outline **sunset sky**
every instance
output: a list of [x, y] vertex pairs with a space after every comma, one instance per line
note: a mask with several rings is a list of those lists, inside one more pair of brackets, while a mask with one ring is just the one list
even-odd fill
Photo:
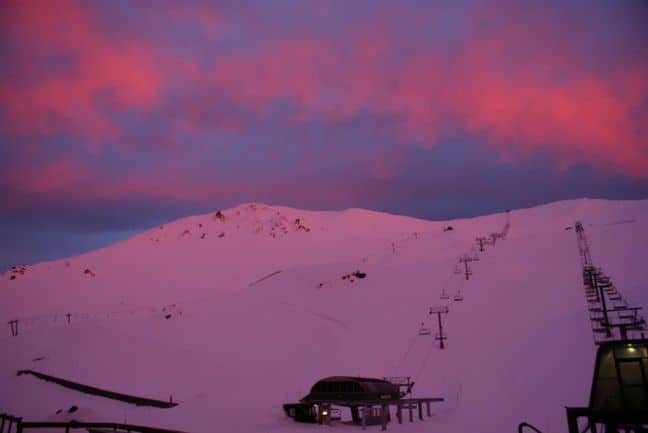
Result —
[[631, 199], [648, 198], [648, 1], [527, 1], [327, 0], [117, 1], [11, 0], [0, 5], [0, 267], [71, 255], [108, 243], [163, 221], [252, 201], [315, 209], [364, 208], [436, 219], [470, 216], [573, 197]]

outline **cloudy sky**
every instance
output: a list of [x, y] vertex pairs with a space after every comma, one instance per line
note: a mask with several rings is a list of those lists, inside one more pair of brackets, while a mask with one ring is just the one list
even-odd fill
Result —
[[580, 196], [620, 199], [648, 198], [648, 3], [640, 0], [554, 1], [303, 0], [223, 1], [141, 0], [119, 1], [7, 0], [0, 7], [0, 267], [65, 256], [103, 245], [165, 220], [253, 201], [315, 209], [361, 207], [434, 219], [468, 216]]

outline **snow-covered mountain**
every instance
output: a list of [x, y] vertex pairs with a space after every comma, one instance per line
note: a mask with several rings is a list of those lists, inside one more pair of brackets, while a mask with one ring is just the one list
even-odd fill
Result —
[[[415, 377], [414, 396], [444, 396], [447, 401], [433, 406], [434, 416], [422, 422], [389, 425], [390, 430], [408, 432], [432, 431], [497, 433], [514, 432], [519, 421], [530, 421], [546, 432], [566, 432], [564, 406], [587, 404], [595, 351], [586, 306], [574, 230], [565, 230], [577, 220], [583, 221], [595, 263], [611, 276], [627, 300], [638, 306], [648, 306], [648, 292], [643, 285], [648, 275], [642, 259], [648, 246], [648, 201], [611, 201], [582, 199], [511, 211], [508, 237], [475, 253], [475, 238], [502, 230], [508, 216], [504, 213], [470, 219], [436, 222], [355, 209], [339, 212], [321, 212], [255, 204], [183, 219], [151, 229], [115, 245], [77, 257], [13, 269], [0, 276], [0, 320], [19, 320], [19, 336], [11, 337], [8, 326], [0, 341], [0, 410], [32, 420], [59, 419], [65, 416], [97, 421], [125, 421], [193, 432], [315, 431], [326, 427], [296, 423], [283, 415], [280, 404], [301, 398], [318, 378], [333, 375], [387, 376], [406, 375]], [[180, 403], [173, 409], [142, 408], [82, 394], [25, 376], [15, 376], [19, 369], [32, 369], [97, 387]], [[438, 349], [432, 337], [417, 335], [421, 322], [435, 330], [437, 324], [427, 313], [430, 306], [447, 305], [450, 311], [444, 319], [448, 338], [445, 350]], [[469, 281], [454, 272], [460, 255], [478, 255]], [[73, 414], [55, 413], [74, 405], [81, 409]], [[457, 291], [463, 293], [463, 301], [452, 300]], [[439, 299], [443, 289], [451, 299]]]

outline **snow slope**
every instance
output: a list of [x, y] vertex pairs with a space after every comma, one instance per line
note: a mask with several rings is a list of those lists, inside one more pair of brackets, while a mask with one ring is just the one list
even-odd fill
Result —
[[[595, 351], [582, 286], [580, 263], [573, 230], [564, 230], [576, 220], [583, 220], [595, 263], [612, 277], [628, 302], [647, 307], [648, 293], [642, 285], [647, 273], [641, 259], [648, 246], [648, 201], [609, 201], [581, 199], [512, 211], [509, 236], [481, 254], [469, 282], [453, 272], [458, 258], [472, 249], [475, 237], [502, 230], [505, 213], [441, 223], [354, 209], [341, 212], [316, 212], [250, 203], [223, 212], [224, 220], [212, 214], [189, 217], [144, 232], [128, 240], [82, 256], [25, 267], [24, 272], [8, 272], [0, 277], [0, 321], [19, 319], [19, 336], [11, 337], [7, 328], [0, 340], [0, 410], [32, 420], [59, 419], [64, 416], [93, 421], [124, 421], [196, 432], [315, 431], [326, 427], [296, 423], [284, 416], [280, 404], [300, 399], [318, 378], [331, 375], [393, 376], [408, 375], [416, 377], [415, 396], [444, 396], [448, 401], [434, 406], [434, 416], [422, 422], [389, 425], [390, 430], [408, 432], [514, 432], [519, 421], [529, 421], [547, 432], [566, 432], [564, 406], [587, 404]], [[141, 408], [77, 393], [30, 377], [14, 375], [18, 369], [32, 369], [106, 389], [181, 403], [174, 409]], [[431, 337], [416, 335], [422, 320], [436, 331], [436, 323], [427, 314], [429, 306], [450, 305], [444, 324], [449, 337], [446, 350], [437, 349]], [[440, 301], [441, 288], [451, 295], [461, 289], [464, 302]], [[76, 414], [55, 413], [74, 405], [81, 409]], [[367, 273], [366, 278], [342, 278], [356, 271]], [[339, 425], [335, 427], [354, 432], [358, 427]]]

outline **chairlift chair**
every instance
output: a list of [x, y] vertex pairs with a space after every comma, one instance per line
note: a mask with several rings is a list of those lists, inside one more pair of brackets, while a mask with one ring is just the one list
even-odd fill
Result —
[[639, 316], [638, 315], [638, 311], [642, 309], [641, 307], [636, 307], [632, 308], [628, 308], [627, 310], [622, 310], [623, 312], [624, 313], [618, 312], [618, 317], [621, 319], [637, 320]]
[[602, 315], [590, 315], [590, 320], [594, 322], [599, 322], [604, 320], [604, 316]]
[[445, 290], [446, 289], [442, 289], [441, 296], [440, 294], [440, 299], [444, 300], [448, 300], [449, 298], [449, 296]]
[[460, 291], [460, 289], [455, 295], [453, 299], [453, 300], [457, 302], [459, 301], [463, 301], [464, 298], [463, 297]]
[[628, 305], [626, 301], [622, 299], [622, 300], [615, 302], [614, 309], [618, 311], [621, 310], [632, 310], [633, 308], [628, 307]]
[[436, 341], [442, 341], [447, 340], [447, 335], [444, 331], [444, 333], [442, 336], [441, 333], [437, 332], [434, 336]]
[[431, 335], [431, 331], [429, 327], [426, 327], [424, 322], [422, 322], [418, 332], [418, 335], [421, 336]]
[[458, 265], [456, 267], [455, 265], [454, 274], [461, 274], [462, 272]]

